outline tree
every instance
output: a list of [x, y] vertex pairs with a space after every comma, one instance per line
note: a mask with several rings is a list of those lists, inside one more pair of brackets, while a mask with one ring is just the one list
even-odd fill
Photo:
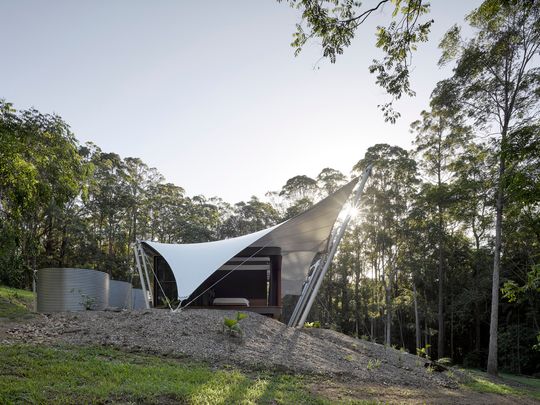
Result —
[[[141, 159], [129, 157], [125, 159], [126, 181], [130, 197], [129, 204], [129, 216], [128, 241], [133, 242], [140, 236], [144, 234], [144, 227], [146, 226], [148, 219], [145, 215], [141, 213], [141, 209], [145, 204], [148, 197], [148, 191], [151, 186], [163, 181], [163, 177], [159, 174], [155, 168], [149, 168]], [[141, 224], [143, 229], [138, 229]]]
[[453, 96], [451, 86], [444, 81], [438, 84], [432, 95], [431, 104], [432, 110], [421, 112], [422, 120], [414, 122], [411, 127], [417, 134], [415, 141], [416, 150], [421, 156], [420, 165], [428, 181], [435, 185], [429, 189], [429, 195], [433, 203], [437, 208], [437, 218], [438, 228], [437, 232], [438, 248], [438, 358], [444, 357], [445, 345], [444, 286], [445, 278], [445, 268], [444, 247], [446, 231], [446, 210], [451, 202], [449, 188], [453, 175], [450, 169], [453, 162], [461, 150], [470, 133], [468, 128], [463, 125], [463, 120], [455, 106], [451, 101]]
[[63, 212], [68, 204], [74, 200], [82, 192], [81, 185], [87, 174], [86, 168], [78, 152], [76, 139], [66, 123], [57, 115], [43, 114], [34, 109], [17, 111], [8, 103], [0, 100], [0, 209], [5, 221], [1, 228], [5, 235], [13, 238], [9, 245], [9, 252], [3, 252], [6, 256], [6, 262], [16, 267], [5, 269], [7, 274], [1, 277], [21, 286], [30, 285], [31, 271], [42, 265], [54, 264], [54, 250], [58, 248], [59, 236], [63, 225]]
[[318, 175], [316, 179], [318, 184], [318, 188], [324, 192], [325, 197], [335, 192], [348, 181], [345, 175], [339, 171], [331, 168], [324, 168]]
[[380, 279], [384, 288], [386, 312], [385, 332], [385, 344], [391, 345], [391, 334], [393, 310], [392, 305], [392, 297], [396, 284], [398, 270], [397, 265], [398, 257], [403, 247], [402, 227], [408, 208], [408, 202], [413, 188], [417, 182], [416, 175], [416, 163], [409, 155], [407, 151], [399, 147], [385, 144], [379, 144], [369, 148], [364, 157], [353, 167], [354, 171], [360, 172], [364, 170], [368, 164], [373, 163], [373, 172], [365, 191], [364, 203], [367, 207], [365, 218], [369, 224], [369, 228], [372, 260], [376, 279]]
[[341, 0], [286, 0], [291, 7], [301, 10], [303, 20], [297, 24], [292, 45], [295, 49], [295, 55], [299, 54], [308, 41], [315, 38], [321, 40], [322, 56], [335, 64], [337, 56], [343, 53], [345, 48], [350, 45], [359, 27], [376, 11], [388, 3], [393, 5], [393, 11], [391, 15], [391, 21], [386, 27], [378, 26], [376, 36], [376, 47], [382, 49], [385, 55], [381, 60], [374, 60], [369, 69], [370, 73], [376, 73], [376, 83], [383, 88], [393, 99], [389, 102], [379, 106], [382, 110], [387, 121], [394, 123], [400, 114], [393, 109], [393, 101], [400, 98], [404, 94], [411, 96], [415, 94], [410, 85], [409, 78], [412, 52], [416, 50], [419, 43], [427, 41], [431, 25], [434, 20], [421, 20], [429, 11], [429, 4], [421, 0], [380, 0], [373, 8], [363, 8], [361, 1]]
[[304, 198], [313, 198], [318, 189], [317, 181], [305, 175], [299, 175], [292, 178], [288, 179], [286, 183], [282, 188], [279, 195], [294, 200]]
[[248, 202], [240, 202], [235, 204], [233, 214], [225, 220], [221, 227], [221, 235], [225, 237], [235, 237], [258, 231], [273, 226], [279, 222], [280, 217], [276, 210], [268, 203], [260, 201], [257, 197], [253, 196]]
[[[466, 293], [473, 299], [474, 309], [475, 353], [481, 353], [481, 328], [483, 303], [488, 301], [489, 284], [487, 279], [488, 265], [488, 259], [491, 253], [488, 246], [489, 236], [489, 230], [493, 224], [493, 181], [496, 163], [496, 158], [491, 152], [488, 144], [469, 142], [457, 158], [452, 164], [452, 170], [456, 178], [455, 182], [452, 188], [452, 193], [456, 202], [451, 208], [453, 217], [459, 218], [464, 227], [469, 230], [472, 239], [471, 243], [474, 247], [473, 258], [472, 288], [466, 288]], [[482, 364], [476, 364], [480, 368]]]
[[507, 160], [508, 146], [514, 133], [537, 116], [540, 97], [540, 69], [534, 66], [534, 57], [539, 53], [540, 45], [540, 1], [498, 0], [487, 0], [466, 18], [470, 25], [477, 30], [476, 35], [466, 43], [461, 40], [458, 27], [451, 28], [442, 42], [443, 54], [441, 60], [443, 64], [451, 60], [457, 60], [452, 79], [459, 95], [458, 99], [463, 108], [476, 124], [496, 133], [498, 137], [495, 142], [498, 159], [498, 169], [496, 191], [495, 243], [494, 250], [492, 295], [488, 368], [490, 374], [497, 375], [497, 338], [499, 293], [502, 240], [502, 226], [507, 184]]

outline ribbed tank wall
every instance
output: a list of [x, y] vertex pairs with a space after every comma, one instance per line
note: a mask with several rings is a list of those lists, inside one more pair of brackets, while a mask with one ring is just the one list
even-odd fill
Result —
[[145, 300], [144, 294], [142, 289], [132, 289], [132, 306], [133, 310], [137, 310], [146, 309]]
[[125, 309], [132, 309], [132, 287], [131, 283], [122, 281], [114, 280], [110, 280], [109, 287], [109, 307], [115, 307]]
[[38, 270], [36, 275], [37, 307], [37, 312], [49, 313], [51, 312], [74, 311], [79, 311], [88, 309], [99, 310], [103, 310], [109, 305], [108, 301], [109, 297], [109, 275], [103, 272], [87, 269], [65, 268], [47, 268]]

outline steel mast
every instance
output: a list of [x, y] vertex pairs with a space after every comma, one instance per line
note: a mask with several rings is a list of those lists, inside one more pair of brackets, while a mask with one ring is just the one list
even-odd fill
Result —
[[369, 164], [363, 173], [360, 182], [357, 187], [351, 207], [342, 221], [332, 234], [327, 251], [328, 253], [324, 255], [314, 264], [310, 267], [311, 273], [308, 279], [304, 284], [300, 297], [287, 326], [294, 327], [303, 327], [304, 324], [319, 290], [323, 279], [336, 253], [340, 242], [345, 232], [352, 215], [352, 211], [358, 208], [365, 184], [371, 173], [373, 164]]

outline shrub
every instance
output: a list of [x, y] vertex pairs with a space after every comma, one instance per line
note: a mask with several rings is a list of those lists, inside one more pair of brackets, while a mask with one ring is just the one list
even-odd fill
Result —
[[225, 316], [223, 322], [223, 331], [230, 336], [236, 336], [240, 337], [243, 336], [243, 331], [239, 323], [243, 319], [248, 318], [248, 314], [237, 312], [235, 318], [231, 319]]
[[430, 359], [429, 352], [428, 352], [431, 345], [427, 344], [426, 345], [426, 346], [422, 348], [417, 348], [417, 354], [418, 356], [423, 358]]
[[448, 367], [453, 365], [453, 361], [452, 359], [447, 357], [444, 357], [439, 359], [438, 358], [437, 362], [442, 365]]
[[379, 368], [381, 365], [381, 361], [378, 359], [374, 360], [370, 359], [368, 362], [367, 369], [370, 370]]

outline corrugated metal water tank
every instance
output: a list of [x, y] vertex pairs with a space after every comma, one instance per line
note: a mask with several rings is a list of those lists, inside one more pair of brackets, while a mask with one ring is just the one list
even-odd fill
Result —
[[137, 310], [146, 309], [145, 299], [144, 294], [142, 289], [132, 289], [132, 308], [133, 310]]
[[125, 309], [132, 309], [132, 287], [131, 283], [123, 281], [115, 280], [110, 280], [109, 285], [109, 307], [115, 307]]
[[102, 272], [88, 269], [66, 268], [45, 268], [37, 271], [36, 278], [37, 306], [37, 312], [49, 313], [52, 312], [92, 310], [103, 310], [108, 306], [109, 292], [109, 274]]

